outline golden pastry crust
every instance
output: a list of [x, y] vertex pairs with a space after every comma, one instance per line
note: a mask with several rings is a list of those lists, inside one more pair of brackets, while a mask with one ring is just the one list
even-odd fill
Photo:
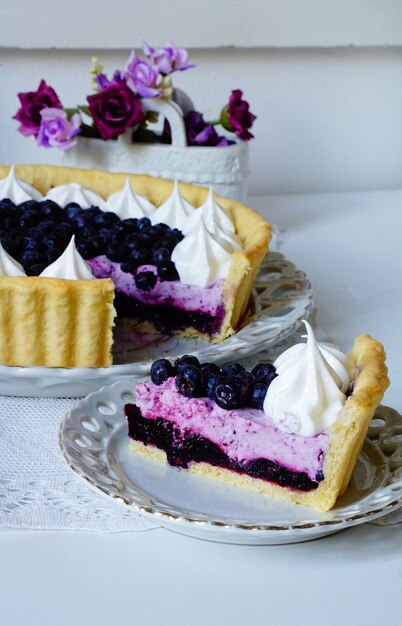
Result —
[[[219, 203], [231, 214], [237, 233], [245, 249], [234, 253], [228, 276], [224, 284], [223, 299], [225, 306], [225, 315], [219, 335], [215, 336], [213, 341], [220, 341], [232, 334], [239, 328], [248, 309], [251, 292], [255, 277], [266, 253], [271, 236], [270, 224], [263, 219], [256, 211], [234, 200], [219, 197]], [[44, 195], [54, 186], [74, 182], [94, 190], [105, 199], [111, 194], [117, 192], [123, 187], [127, 174], [106, 172], [98, 170], [73, 168], [45, 165], [17, 165], [15, 169], [16, 177], [32, 185]], [[130, 174], [129, 178], [134, 191], [144, 195], [158, 208], [171, 194], [174, 182], [165, 179], [142, 175]], [[191, 204], [197, 208], [206, 200], [208, 189], [180, 182], [180, 191]], [[9, 166], [2, 166], [0, 170], [0, 179], [8, 174]], [[201, 335], [194, 330], [195, 337]]]
[[[322, 511], [328, 511], [334, 506], [337, 499], [347, 487], [359, 453], [364, 442], [371, 419], [389, 384], [383, 345], [366, 334], [357, 338], [350, 354], [356, 364], [355, 375], [353, 382], [353, 392], [347, 400], [336, 421], [330, 429], [330, 439], [324, 462], [324, 479], [314, 491], [304, 492], [282, 487], [257, 478], [238, 474], [229, 470], [204, 463], [193, 463], [187, 471], [193, 474], [215, 479], [236, 487], [242, 488], [289, 503], [306, 505]], [[148, 457], [163, 463], [167, 463], [165, 451], [131, 440], [129, 444], [131, 449]]]
[[0, 276], [0, 363], [13, 366], [88, 367], [100, 367], [112, 364], [111, 349], [113, 341], [112, 330], [115, 311], [113, 304], [114, 294], [114, 285], [111, 279], [87, 280], [72, 280], [52, 278], [17, 276], [19, 277]]

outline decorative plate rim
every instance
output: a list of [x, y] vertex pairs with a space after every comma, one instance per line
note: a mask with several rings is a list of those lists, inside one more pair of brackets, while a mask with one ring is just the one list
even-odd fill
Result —
[[[307, 534], [315, 529], [324, 529], [325, 534], [356, 525], [385, 515], [402, 506], [402, 443], [398, 443], [390, 450], [390, 438], [402, 433], [402, 416], [393, 409], [383, 406], [378, 407], [368, 434], [368, 441], [382, 458], [387, 470], [384, 483], [378, 486], [360, 501], [355, 502], [340, 509], [334, 508], [326, 513], [321, 513], [311, 508], [311, 515], [306, 515], [305, 519], [293, 522], [288, 520], [278, 521], [274, 523], [263, 523], [250, 520], [245, 520], [240, 523], [210, 518], [205, 520], [200, 513], [188, 515], [164, 510], [157, 506], [139, 504], [118, 490], [99, 484], [77, 466], [76, 459], [72, 458], [66, 446], [65, 430], [72, 417], [93, 401], [110, 401], [109, 393], [119, 394], [121, 400], [122, 396], [133, 391], [127, 389], [127, 380], [103, 387], [80, 401], [67, 414], [60, 425], [58, 438], [60, 449], [68, 466], [96, 490], [124, 505], [131, 507], [139, 513], [155, 521], [172, 523], [169, 528], [183, 532], [179, 525], [217, 529], [224, 529], [226, 533], [249, 531], [257, 533], [285, 532]], [[386, 427], [375, 426], [375, 420], [383, 421]], [[366, 507], [353, 513], [353, 509], [363, 505], [366, 500]], [[374, 495], [379, 503], [381, 495], [384, 502], [376, 507]], [[152, 500], [151, 496], [137, 486], [138, 492], [142, 492]], [[125, 421], [115, 427], [121, 429]], [[83, 415], [87, 416], [91, 411], [84, 411]], [[317, 516], [327, 517], [319, 520]], [[127, 476], [128, 483], [133, 483]], [[372, 499], [373, 505], [369, 506]], [[135, 377], [138, 381], [141, 377]], [[348, 513], [349, 508], [352, 514]]]

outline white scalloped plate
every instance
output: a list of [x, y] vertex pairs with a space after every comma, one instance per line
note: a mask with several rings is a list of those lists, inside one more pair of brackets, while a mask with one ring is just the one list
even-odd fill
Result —
[[402, 505], [402, 416], [392, 409], [379, 406], [354, 471], [350, 486], [331, 512], [321, 513], [306, 507], [289, 505], [190, 474], [184, 470], [165, 466], [136, 454], [128, 449], [127, 425], [124, 413], [124, 403], [134, 401], [133, 386], [137, 380], [122, 381], [101, 389], [82, 400], [67, 414], [61, 425], [59, 435], [60, 447], [69, 466], [95, 488], [168, 529], [195, 537], [222, 542], [246, 544], [270, 544], [298, 542], [318, 538], [382, 516]]
[[308, 318], [313, 308], [313, 299], [311, 285], [304, 273], [298, 270], [279, 253], [269, 253], [265, 259], [255, 282], [253, 294], [255, 311], [249, 323], [235, 334], [219, 344], [212, 344], [206, 341], [161, 335], [147, 335], [126, 327], [117, 327], [115, 331], [115, 344], [113, 354], [114, 365], [104, 368], [60, 368], [38, 367], [13, 367], [0, 365], [0, 395], [44, 397], [82, 397], [104, 385], [111, 384], [122, 378], [149, 373], [152, 361], [163, 356], [175, 357], [188, 353], [197, 355], [201, 360], [219, 362], [237, 360], [252, 353], [260, 351], [278, 343], [297, 330], [303, 318]]

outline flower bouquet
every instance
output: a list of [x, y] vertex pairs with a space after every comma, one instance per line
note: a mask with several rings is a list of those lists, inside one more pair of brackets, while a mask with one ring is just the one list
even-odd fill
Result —
[[[34, 137], [38, 145], [47, 148], [55, 147], [63, 151], [64, 162], [69, 165], [148, 174], [210, 186], [221, 195], [245, 200], [248, 169], [248, 140], [254, 138], [250, 131], [255, 119], [239, 88], [233, 91], [217, 119], [207, 122], [187, 95], [173, 86], [172, 73], [191, 69], [196, 65], [188, 60], [188, 52], [170, 43], [161, 48], [152, 48], [147, 43], [143, 45], [144, 59], [132, 51], [123, 71], [117, 69], [111, 78], [107, 77], [102, 66], [94, 58], [92, 72], [94, 92], [86, 97], [86, 104], [70, 108], [64, 108], [55, 90], [42, 79], [36, 92], [19, 93], [20, 107], [14, 117], [20, 124], [18, 129], [21, 134]], [[160, 118], [164, 121], [157, 132], [151, 128]]]

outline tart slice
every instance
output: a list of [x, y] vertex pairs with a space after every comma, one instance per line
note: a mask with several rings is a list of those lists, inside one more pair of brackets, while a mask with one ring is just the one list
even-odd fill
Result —
[[136, 403], [125, 406], [129, 426], [130, 447], [135, 451], [163, 463], [182, 468], [192, 473], [218, 480], [288, 502], [306, 505], [325, 511], [333, 507], [337, 499], [346, 489], [370, 422], [388, 384], [385, 355], [381, 344], [367, 335], [358, 336], [349, 355], [316, 343], [310, 327], [307, 342], [286, 353], [274, 364], [260, 364], [250, 374], [237, 364], [226, 366], [221, 370], [210, 364], [199, 364], [194, 357], [184, 357], [174, 365], [164, 359], [154, 363], [150, 381], [136, 384]]

